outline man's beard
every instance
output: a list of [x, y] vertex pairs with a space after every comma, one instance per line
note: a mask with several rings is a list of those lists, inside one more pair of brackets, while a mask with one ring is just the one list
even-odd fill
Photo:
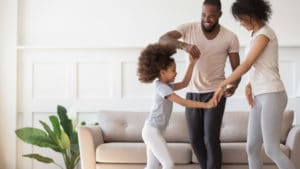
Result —
[[201, 26], [203, 31], [210, 33], [211, 32], [217, 27], [218, 23], [219, 22], [217, 22], [209, 28], [207, 28], [205, 27], [203, 22], [201, 22]]

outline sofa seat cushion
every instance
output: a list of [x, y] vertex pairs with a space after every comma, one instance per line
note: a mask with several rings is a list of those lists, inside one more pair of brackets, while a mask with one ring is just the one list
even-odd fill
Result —
[[[221, 163], [228, 164], [236, 163], [239, 164], [244, 164], [248, 163], [247, 155], [246, 150], [246, 143], [244, 142], [242, 143], [221, 143], [222, 153], [223, 162]], [[264, 165], [265, 164], [273, 164], [272, 160], [268, 157], [266, 155], [263, 148], [262, 147], [261, 157], [262, 156]], [[281, 143], [280, 147], [283, 152], [289, 157], [290, 157], [290, 149], [286, 146], [282, 144]], [[194, 153], [193, 154], [192, 160], [194, 163], [198, 163], [198, 161]]]
[[[96, 150], [96, 161], [100, 163], [146, 163], [146, 145], [143, 143], [132, 143], [126, 142], [122, 143], [118, 142], [112, 142], [110, 143], [105, 143], [98, 146]], [[192, 159], [192, 151], [191, 146], [187, 143], [167, 143], [170, 152], [175, 163], [176, 164], [186, 164], [191, 163]]]

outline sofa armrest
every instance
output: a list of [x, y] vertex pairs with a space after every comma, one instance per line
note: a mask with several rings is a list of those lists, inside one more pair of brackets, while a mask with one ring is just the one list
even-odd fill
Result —
[[293, 126], [289, 132], [287, 137], [286, 146], [288, 146], [290, 148], [291, 152], [290, 158], [294, 164], [296, 169], [300, 168], [300, 136], [300, 125], [296, 125], [298, 126]]
[[91, 126], [87, 127], [79, 127], [78, 132], [78, 137], [80, 153], [81, 168], [84, 169], [96, 169], [96, 147], [101, 144], [104, 143], [102, 132], [100, 127], [98, 126]]

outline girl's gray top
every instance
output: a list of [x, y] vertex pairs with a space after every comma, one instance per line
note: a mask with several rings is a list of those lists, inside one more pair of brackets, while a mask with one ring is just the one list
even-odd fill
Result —
[[146, 124], [147, 124], [153, 127], [157, 128], [161, 130], [164, 130], [167, 126], [171, 115], [173, 104], [174, 103], [169, 100], [165, 97], [173, 93], [172, 85], [170, 84], [163, 83], [158, 80], [157, 79], [154, 83], [155, 92], [154, 97], [154, 103], [149, 114], [147, 119], [146, 120]]

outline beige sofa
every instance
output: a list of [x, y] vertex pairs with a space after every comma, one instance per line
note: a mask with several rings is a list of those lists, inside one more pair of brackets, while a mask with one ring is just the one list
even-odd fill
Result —
[[[131, 112], [109, 111], [101, 111], [99, 114], [99, 122], [100, 126], [84, 127], [79, 127], [79, 140], [81, 163], [82, 169], [143, 169], [146, 162], [146, 149], [141, 137], [141, 131], [148, 112]], [[221, 132], [221, 143], [223, 155], [222, 169], [244, 169], [248, 168], [247, 161], [247, 155], [245, 149], [246, 143], [248, 112], [225, 112]], [[174, 112], [171, 117], [169, 125], [165, 133], [165, 137], [168, 143], [169, 149], [175, 164], [175, 169], [200, 169], [199, 165], [189, 143], [185, 114], [182, 112]], [[296, 169], [300, 169], [300, 126], [292, 126], [293, 118], [293, 111], [285, 111], [281, 133], [281, 148], [284, 152], [296, 165]], [[264, 164], [264, 169], [276, 169], [274, 163], [267, 157], [262, 149], [262, 156]]]

